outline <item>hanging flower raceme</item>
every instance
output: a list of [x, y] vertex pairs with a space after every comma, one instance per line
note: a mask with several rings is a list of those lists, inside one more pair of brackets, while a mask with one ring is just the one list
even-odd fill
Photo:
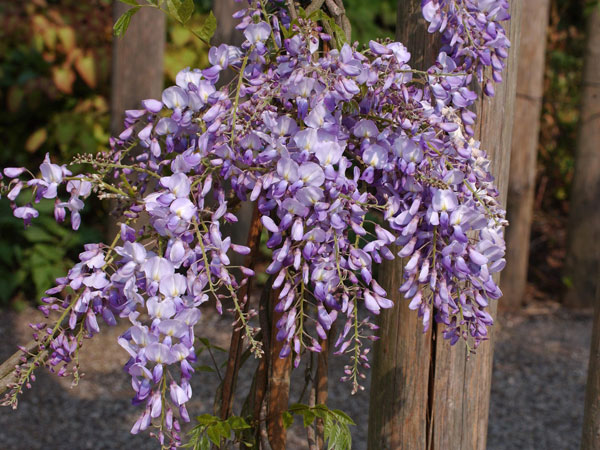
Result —
[[[189, 421], [186, 405], [192, 394], [189, 381], [196, 361], [194, 327], [201, 324], [200, 305], [210, 300], [233, 311], [251, 349], [258, 357], [263, 353], [251, 320], [255, 311], [242, 308], [249, 298], [238, 299], [237, 292], [255, 271], [231, 264], [231, 253], [246, 254], [251, 250], [223, 234], [223, 225], [236, 222], [236, 205], [245, 200], [256, 202], [273, 256], [266, 270], [276, 295], [277, 339], [284, 343], [279, 357], [291, 357], [297, 367], [306, 351], [320, 352], [319, 341], [333, 336], [337, 354], [351, 357], [343, 379], [352, 381], [354, 391], [360, 389], [361, 368], [368, 368], [366, 340], [373, 340], [371, 317], [394, 304], [374, 277], [374, 265], [399, 257], [405, 261], [401, 291], [408, 308], [418, 311], [426, 330], [434, 321], [445, 325], [444, 337], [453, 344], [462, 339], [475, 347], [486, 338], [493, 320], [486, 309], [490, 300], [502, 296], [492, 276], [504, 266], [502, 228], [506, 225], [486, 155], [472, 136], [475, 114], [468, 108], [478, 99], [471, 89], [473, 76], [492, 94], [492, 86], [485, 78], [485, 67], [492, 67], [492, 79], [499, 82], [509, 43], [499, 22], [508, 18], [505, 0], [424, 0], [423, 12], [432, 32], [442, 32], [443, 49], [429, 71], [412, 70], [409, 51], [399, 42], [371, 42], [364, 48], [348, 43], [324, 53], [322, 43], [332, 40], [310, 17], [291, 21], [279, 2], [270, 2], [268, 10], [255, 1], [235, 15], [246, 40], [240, 47], [222, 45], [209, 50], [210, 68], [181, 71], [160, 99], [143, 100], [140, 109], [127, 111], [124, 131], [111, 141], [111, 150], [94, 157], [81, 155], [75, 162], [90, 164], [94, 170], [79, 176], [45, 158], [39, 178], [20, 168], [5, 168], [7, 197], [13, 202], [14, 214], [28, 223], [38, 215], [35, 205], [41, 198], [56, 198], [55, 217], [61, 222], [70, 210], [72, 227], [78, 228], [84, 199], [94, 192], [102, 198], [117, 198], [125, 220], [112, 245], [88, 245], [76, 266], [48, 292], [43, 311], [62, 314], [55, 326], [35, 324], [39, 346], [49, 351], [48, 365], [65, 375], [83, 339], [99, 332], [98, 316], [111, 326], [118, 317], [131, 321], [131, 327], [118, 341], [131, 357], [126, 366], [135, 391], [134, 402], [145, 408], [131, 431], [135, 433], [158, 423], [160, 441], [180, 442], [180, 420]], [[24, 363], [7, 402], [12, 404], [40, 360]], [[238, 74], [231, 83], [217, 89], [220, 74], [227, 69]], [[28, 187], [32, 192], [33, 204], [16, 200]], [[135, 223], [141, 215], [149, 217], [149, 224], [136, 232]], [[342, 322], [335, 336], [330, 333], [336, 320]]]

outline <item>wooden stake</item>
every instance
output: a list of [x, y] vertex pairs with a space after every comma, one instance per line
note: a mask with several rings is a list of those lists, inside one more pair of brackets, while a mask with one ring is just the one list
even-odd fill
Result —
[[[111, 94], [111, 131], [113, 135], [117, 135], [122, 131], [124, 114], [126, 109], [136, 109], [140, 107], [140, 101], [149, 98], [160, 98], [161, 93], [164, 86], [164, 71], [163, 64], [166, 33], [166, 18], [164, 13], [153, 8], [141, 8], [133, 17], [124, 37], [115, 37], [113, 43]], [[113, 9], [115, 22], [130, 6], [115, 0]]]
[[[582, 443], [581, 450], [595, 450], [600, 448], [600, 287], [596, 290], [595, 301], [595, 309], [593, 331], [591, 346], [585, 401], [584, 421]], [[597, 274], [600, 278], [600, 273]]]
[[280, 358], [279, 355], [286, 342], [281, 341], [277, 341], [276, 337], [278, 330], [275, 325], [283, 314], [273, 310], [277, 300], [279, 290], [273, 290], [270, 297], [271, 315], [271, 329], [270, 348], [265, 350], [265, 354], [269, 351], [269, 359], [268, 382], [266, 399], [267, 405], [267, 429], [269, 442], [273, 450], [284, 450], [286, 446], [287, 431], [284, 425], [283, 418], [283, 413], [287, 411], [289, 407], [289, 400], [291, 357]]
[[566, 274], [571, 283], [565, 299], [565, 304], [570, 307], [589, 307], [593, 305], [593, 297], [600, 284], [598, 276], [600, 265], [600, 92], [600, 14], [596, 6], [588, 20], [588, 33], [582, 89], [582, 101], [574, 178], [570, 200], [570, 210], [566, 267]]
[[[494, 332], [492, 328], [489, 341], [480, 346], [476, 355], [467, 360], [465, 346], [460, 342], [451, 348], [447, 341], [440, 339], [442, 327], [424, 335], [416, 313], [408, 310], [408, 304], [397, 293], [400, 281], [401, 261], [383, 263], [381, 282], [396, 301], [394, 309], [381, 313], [381, 340], [376, 344], [371, 393], [368, 448], [372, 450], [421, 449], [444, 450], [448, 449], [485, 450], [488, 419]], [[496, 97], [481, 99], [477, 105], [478, 121], [477, 134], [491, 161], [502, 202], [506, 200], [516, 81], [516, 59], [519, 40], [520, 0], [510, 0], [511, 21], [508, 34], [512, 44], [503, 83], [496, 88]], [[412, 55], [411, 61], [414, 67], [423, 69], [432, 64], [439, 48], [428, 33], [420, 12], [421, 0], [398, 0], [397, 38], [407, 46]], [[489, 311], [495, 316], [496, 306], [493, 302]]]
[[507, 264], [502, 276], [501, 288], [504, 295], [498, 307], [503, 310], [516, 310], [521, 307], [526, 285], [529, 254], [529, 243], [534, 201], [537, 151], [538, 147], [545, 66], [545, 54], [550, 4], [550, 0], [529, 0], [523, 3], [522, 19], [522, 32], [519, 51], [517, 94], [515, 106], [515, 116], [511, 150], [510, 175], [507, 202], [507, 217], [509, 224], [506, 233], [507, 250], [506, 255]]

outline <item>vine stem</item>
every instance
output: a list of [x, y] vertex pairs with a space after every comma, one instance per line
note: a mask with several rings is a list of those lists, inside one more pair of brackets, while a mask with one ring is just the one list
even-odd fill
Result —
[[[231, 414], [235, 388], [241, 360], [243, 341], [243, 332], [242, 327], [238, 326], [232, 333], [226, 371], [222, 386], [221, 396], [220, 415], [223, 420], [227, 419]], [[252, 270], [254, 268], [258, 255], [260, 247], [260, 241], [262, 226], [257, 204], [255, 205], [247, 242], [248, 246], [251, 250], [246, 259], [245, 266]], [[251, 288], [251, 278], [249, 278], [245, 286], [240, 289], [238, 295], [238, 302], [242, 304], [242, 314], [246, 314], [249, 308]]]
[[237, 113], [239, 102], [241, 89], [243, 82], [244, 72], [248, 62], [248, 56], [253, 50], [253, 46], [252, 46], [243, 60], [239, 75], [234, 101], [233, 110], [232, 124], [231, 129], [231, 146], [233, 147], [235, 143], [236, 132], [235, 130], [237, 119]]

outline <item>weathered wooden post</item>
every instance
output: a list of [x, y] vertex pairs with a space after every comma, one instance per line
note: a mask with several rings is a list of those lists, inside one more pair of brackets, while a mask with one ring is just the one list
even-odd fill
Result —
[[[402, 262], [385, 262], [380, 280], [396, 301], [395, 307], [381, 314], [381, 340], [376, 344], [372, 378], [368, 446], [370, 450], [415, 449], [485, 449], [486, 445], [493, 349], [494, 331], [490, 329], [490, 340], [479, 347], [477, 354], [468, 359], [464, 344], [458, 343], [452, 347], [441, 336], [442, 327], [433, 327], [432, 331], [424, 335], [415, 311], [410, 311], [398, 292], [402, 277]], [[495, 97], [482, 99], [477, 104], [478, 123], [476, 133], [491, 160], [502, 201], [506, 202], [516, 84], [521, 0], [510, 0], [511, 20], [508, 35], [512, 45], [503, 83], [497, 87]], [[398, 0], [397, 38], [407, 46], [412, 55], [411, 63], [419, 69], [432, 64], [438, 48], [427, 33], [425, 23], [421, 18], [421, 0]], [[490, 312], [495, 315], [496, 306], [493, 302]]]
[[213, 5], [212, 9], [217, 21], [217, 28], [211, 42], [215, 45], [226, 43], [230, 45], [240, 45], [243, 41], [243, 36], [241, 32], [235, 28], [239, 22], [231, 16], [235, 11], [245, 7], [244, 3], [240, 3], [233, 0], [213, 0]]
[[[584, 423], [581, 450], [594, 450], [600, 448], [600, 285], [597, 289], [595, 297], [595, 309], [593, 331], [591, 345], [585, 401]], [[600, 271], [598, 275], [600, 278]]]
[[568, 238], [566, 268], [566, 274], [571, 283], [565, 298], [565, 305], [572, 307], [591, 306], [594, 294], [600, 284], [598, 276], [600, 265], [600, 99], [600, 14], [595, 7], [588, 21], [588, 40], [586, 50], [582, 89], [582, 100], [574, 179], [570, 199], [570, 213], [568, 229]]
[[[115, 38], [113, 44], [111, 94], [111, 132], [114, 136], [122, 131], [124, 110], [138, 108], [141, 100], [148, 98], [160, 98], [164, 82], [163, 58], [165, 45], [166, 21], [165, 14], [153, 8], [142, 8], [133, 16], [129, 27], [126, 33], [126, 38]], [[130, 6], [116, 1], [113, 9], [115, 22]]]
[[[600, 282], [599, 247], [598, 240], [600, 236], [600, 213], [598, 209], [600, 198], [600, 160], [599, 143], [600, 133], [598, 129], [600, 124], [600, 13], [596, 7], [589, 19], [587, 47], [583, 83], [583, 89], [579, 140], [577, 150], [576, 171], [571, 200], [571, 212], [569, 226], [570, 236], [568, 262], [573, 284], [567, 295], [567, 304], [571, 306], [582, 306], [595, 302], [594, 328], [591, 345], [586, 393], [582, 446], [582, 450], [591, 450], [600, 448]], [[595, 287], [595, 296], [591, 290]]]
[[506, 255], [507, 264], [502, 276], [501, 289], [505, 295], [499, 305], [502, 310], [517, 310], [521, 305], [526, 285], [529, 253], [529, 244], [533, 210], [537, 152], [539, 137], [545, 63], [546, 38], [550, 5], [550, 0], [530, 0], [523, 3], [521, 35], [519, 54], [516, 97], [507, 201], [507, 217], [509, 224], [506, 233], [507, 250]]

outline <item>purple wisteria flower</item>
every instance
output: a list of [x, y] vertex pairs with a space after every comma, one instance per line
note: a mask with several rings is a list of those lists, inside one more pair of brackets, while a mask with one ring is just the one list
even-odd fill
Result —
[[[135, 392], [133, 403], [143, 407], [131, 433], [157, 426], [160, 443], [173, 448], [181, 443], [181, 422], [190, 418], [187, 408], [198, 351], [195, 327], [201, 327], [201, 309], [213, 304], [218, 312], [232, 311], [245, 343], [256, 356], [263, 354], [256, 332], [256, 307], [242, 289], [258, 269], [234, 263], [233, 254], [252, 255], [250, 248], [233, 241], [225, 226], [247, 218], [236, 216], [240, 201], [254, 201], [271, 255], [265, 271], [270, 276], [268, 288], [276, 292], [276, 339], [282, 342], [281, 358], [291, 357], [296, 368], [307, 353], [322, 351], [321, 339], [333, 339], [336, 353], [351, 358], [342, 378], [360, 390], [361, 370], [369, 367], [367, 341], [376, 339], [370, 318], [393, 306], [392, 294], [383, 289], [374, 274], [375, 266], [387, 260], [403, 258], [401, 295], [422, 320], [424, 329], [442, 323], [444, 337], [454, 344], [461, 339], [474, 349], [486, 339], [493, 320], [486, 308], [502, 295], [493, 276], [504, 267], [503, 215], [486, 153], [473, 138], [476, 116], [470, 108], [478, 97], [472, 90], [475, 79], [489, 95], [500, 78], [509, 44], [500, 22], [508, 18], [507, 0], [422, 0], [422, 10], [431, 32], [441, 32], [443, 48], [426, 72], [411, 69], [408, 49], [399, 42], [371, 42], [364, 50], [349, 42], [323, 53], [321, 44], [335, 45], [315, 21], [300, 18], [292, 23], [281, 2], [271, 1], [266, 9], [254, 1], [235, 14], [245, 39], [239, 47], [224, 45], [210, 49], [208, 69], [183, 69], [159, 99], [144, 99], [139, 109], [126, 111], [123, 132], [111, 140], [111, 149], [96, 156], [79, 156], [75, 162], [93, 167], [79, 176], [45, 158], [38, 177], [19, 167], [5, 168], [2, 192], [11, 202], [14, 215], [28, 224], [39, 215], [35, 205], [42, 199], [55, 199], [54, 217], [62, 222], [70, 211], [72, 228], [79, 228], [84, 200], [93, 194], [117, 200], [121, 224], [113, 244], [88, 244], [73, 267], [44, 297], [43, 312], [63, 314], [55, 329], [39, 323], [33, 326], [50, 368], [65, 376], [75, 366], [81, 341], [120, 319], [131, 323], [118, 342], [130, 358], [125, 366]], [[235, 82], [217, 89], [220, 73], [233, 67]], [[25, 365], [13, 394], [29, 381]], [[31, 188], [29, 200], [19, 200]]]

